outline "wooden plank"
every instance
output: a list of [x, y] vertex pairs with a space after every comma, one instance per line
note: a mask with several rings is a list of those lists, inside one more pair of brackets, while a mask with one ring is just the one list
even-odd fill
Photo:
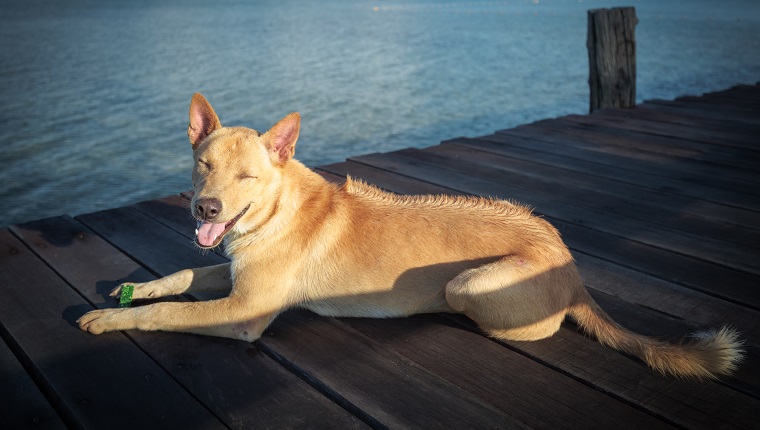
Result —
[[700, 104], [704, 104], [710, 106], [728, 106], [732, 109], [750, 117], [757, 113], [758, 109], [758, 105], [755, 101], [742, 99], [735, 97], [727, 96], [723, 94], [706, 94], [701, 96], [685, 96], [676, 98], [676, 102], [682, 102]]
[[581, 165], [587, 162], [595, 173], [599, 164], [608, 170], [613, 169], [619, 172], [616, 177], [633, 178], [645, 175], [662, 184], [655, 189], [667, 192], [674, 188], [681, 190], [693, 190], [702, 194], [706, 193], [713, 199], [723, 194], [729, 194], [732, 200], [742, 201], [750, 197], [755, 201], [760, 197], [760, 187], [750, 187], [744, 181], [723, 177], [707, 176], [713, 172], [679, 168], [670, 164], [664, 170], [658, 160], [642, 160], [622, 154], [608, 151], [604, 148], [578, 140], [567, 139], [533, 138], [505, 132], [480, 137], [474, 140], [481, 142], [491, 142], [541, 153], [571, 159], [570, 164], [577, 163]]
[[[706, 224], [713, 224], [718, 221], [739, 232], [745, 228], [757, 229], [760, 219], [760, 214], [756, 211], [751, 211], [664, 192], [657, 192], [645, 187], [616, 180], [610, 180], [583, 172], [551, 166], [547, 163], [540, 163], [530, 160], [498, 155], [476, 148], [445, 145], [439, 145], [423, 150], [403, 150], [398, 152], [415, 156], [436, 157], [436, 161], [447, 163], [454, 169], [461, 164], [463, 169], [470, 167], [484, 168], [497, 179], [508, 178], [510, 184], [515, 184], [517, 180], [511, 175], [518, 174], [524, 177], [525, 185], [531, 190], [541, 190], [543, 186], [552, 194], [562, 193], [570, 202], [595, 207], [601, 206], [598, 202], [604, 202], [605, 209], [624, 208], [632, 201], [636, 201], [637, 210], [633, 211], [628, 207], [619, 214], [667, 226], [687, 233], [693, 231], [702, 232]], [[569, 197], [568, 190], [575, 190], [580, 196]], [[688, 222], [694, 222], [697, 228], [691, 229]]]
[[740, 149], [757, 157], [757, 146], [756, 137], [738, 135], [728, 130], [714, 131], [699, 127], [680, 126], [675, 124], [665, 124], [637, 119], [630, 117], [623, 118], [606, 115], [593, 115], [589, 116], [573, 115], [568, 115], [559, 118], [564, 121], [569, 121], [583, 126], [612, 128], [630, 131], [635, 133], [688, 141], [735, 149]]
[[[147, 353], [230, 428], [292, 428], [307, 425], [311, 428], [358, 428], [363, 426], [360, 421], [264, 354], [254, 345], [244, 342], [185, 334], [135, 331], [129, 335]], [[146, 270], [81, 224], [69, 218], [60, 217], [14, 226], [14, 232], [83, 296], [100, 308], [115, 306], [115, 301], [107, 295], [114, 286], [127, 281], [141, 282], [155, 279]], [[131, 393], [139, 397], [143, 393]]]
[[443, 194], [455, 196], [464, 196], [472, 194], [459, 191], [442, 185], [416, 178], [404, 175], [398, 172], [350, 159], [342, 162], [319, 166], [318, 170], [338, 176], [344, 176], [346, 171], [355, 179], [364, 181], [385, 190], [399, 194], [412, 195], [438, 195]]
[[[197, 248], [187, 247], [193, 242], [187, 236], [174, 232], [137, 210], [130, 208], [121, 208], [81, 215], [77, 219], [106, 238], [118, 248], [124, 250], [128, 249], [133, 253], [149, 256], [162, 261], [166, 271], [160, 274], [164, 276], [191, 267], [195, 267], [225, 263], [226, 259], [214, 253], [202, 253]], [[163, 242], [171, 244], [172, 253], [154, 246], [155, 237], [160, 237]], [[187, 222], [192, 226], [192, 220]]]
[[760, 109], [760, 101], [757, 96], [757, 86], [745, 85], [737, 85], [730, 88], [718, 91], [707, 92], [698, 97], [687, 95], [679, 97], [677, 100], [681, 98], [688, 99], [702, 98], [709, 101], [713, 99], [722, 100], [724, 104], [732, 105], [738, 103], [746, 104], [748, 109]]
[[750, 138], [756, 135], [758, 127], [725, 119], [715, 119], [707, 117], [699, 117], [691, 115], [684, 111], [677, 113], [661, 109], [654, 109], [646, 104], [642, 104], [633, 109], [624, 110], [620, 109], [613, 109], [601, 110], [594, 113], [594, 117], [598, 116], [614, 118], [633, 118], [644, 121], [666, 125], [673, 124], [680, 126], [698, 128], [712, 132], [719, 133], [724, 133], [745, 138]]
[[327, 180], [336, 184], [337, 185], [341, 185], [345, 183], [346, 177], [345, 175], [340, 175], [336, 174], [323, 170], [319, 167], [315, 167], [314, 171], [319, 174]]
[[260, 342], [291, 365], [332, 387], [362, 410], [372, 411], [372, 416], [388, 428], [494, 428], [529, 427], [515, 417], [505, 414], [444, 379], [438, 377], [402, 356], [386, 349], [376, 341], [364, 336], [332, 318], [325, 318], [306, 312], [291, 311], [285, 314]]
[[728, 96], [737, 97], [748, 100], [752, 100], [760, 103], [760, 85], [738, 84], [728, 89], [708, 94], [720, 94]]
[[20, 363], [4, 340], [0, 339], [0, 372], [3, 382], [3, 389], [0, 393], [0, 415], [6, 428], [15, 429], [63, 429], [67, 428], [52, 406], [46, 399], [31, 377]]
[[219, 421], [120, 332], [96, 337], [75, 328], [74, 320], [92, 307], [86, 302], [7, 230], [0, 230], [0, 322], [7, 334], [33, 367], [33, 371], [46, 384], [47, 396], [57, 405], [57, 410], [64, 415], [67, 425], [90, 428], [134, 428], [158, 426], [176, 428], [225, 428]]
[[[571, 329], [563, 328], [558, 334], [548, 340], [536, 342], [512, 342], [509, 346], [527, 353], [548, 364], [586, 381], [604, 391], [628, 400], [644, 408], [672, 419], [674, 423], [692, 428], [708, 428], [716, 423], [727, 425], [750, 426], [754, 419], [752, 413], [757, 404], [757, 400], [717, 384], [700, 384], [673, 380], [652, 375], [640, 366], [636, 367], [630, 360], [580, 335]], [[633, 328], [645, 328], [648, 332], [668, 330], [671, 324], [682, 330], [677, 319], [667, 318], [663, 312], [648, 312], [642, 308], [635, 309], [628, 303], [610, 297], [602, 302], [614, 318], [629, 323], [636, 323]], [[349, 162], [338, 165], [336, 170], [343, 171], [348, 170], [360, 178], [372, 167]], [[403, 193], [417, 193], [413, 185], [418, 182], [407, 177], [406, 186], [392, 190]], [[741, 380], [731, 379], [730, 383], [742, 387]], [[724, 418], [716, 418], [712, 413], [725, 414]], [[755, 371], [749, 365], [741, 371]], [[695, 294], [687, 290], [681, 290], [688, 296]], [[606, 281], [597, 279], [594, 283], [598, 285]], [[329, 171], [333, 170], [331, 166], [321, 166]], [[757, 387], [746, 387], [757, 393]], [[597, 278], [604, 278], [604, 273], [598, 273]], [[601, 298], [599, 294], [593, 294], [597, 299]], [[758, 381], [756, 376], [749, 381]], [[704, 298], [718, 303], [715, 299]], [[403, 184], [398, 179], [395, 184]], [[431, 184], [423, 184], [427, 189]], [[726, 418], [732, 422], [725, 424]], [[698, 412], [685, 412], [693, 409]], [[607, 288], [616, 288], [614, 284]], [[641, 321], [647, 321], [642, 327]], [[573, 347], [567, 352], [566, 347]], [[613, 269], [603, 267], [608, 271]], [[447, 191], [442, 188], [439, 192]]]
[[[692, 325], [686, 332], [708, 327], [716, 327], [729, 324], [747, 336], [748, 347], [760, 349], [760, 328], [756, 323], [760, 312], [734, 303], [727, 302], [644, 273], [620, 265], [595, 256], [579, 252], [574, 252], [576, 263], [586, 286], [610, 296], [617, 297], [624, 301], [636, 304]], [[685, 333], [680, 330], [671, 334]]]
[[756, 411], [760, 406], [760, 401], [714, 382], [689, 382], [675, 380], [646, 372], [643, 366], [633, 366], [630, 359], [620, 354], [609, 353], [604, 346], [564, 327], [556, 335], [538, 342], [508, 343], [512, 347], [519, 348], [525, 353], [539, 358], [548, 365], [555, 366], [580, 379], [588, 381], [603, 390], [619, 397], [639, 402], [638, 406], [660, 412], [672, 420], [673, 424], [687, 428], [702, 429], [725, 428], [756, 428]]
[[[132, 206], [134, 209], [166, 226], [192, 241], [194, 237], [194, 230], [196, 226], [196, 220], [192, 218], [189, 206], [191, 196], [186, 196], [182, 194], [136, 203]], [[222, 244], [211, 251], [203, 251], [215, 253], [226, 259], [224, 251], [224, 245]], [[213, 297], [213, 294], [207, 294], [203, 296]]]
[[[588, 175], [584, 179], [566, 170], [545, 168], [539, 164], [502, 158], [503, 163], [497, 162], [498, 158], [482, 156], [480, 165], [461, 159], [439, 157], [429, 164], [445, 165], [450, 170], [477, 169], [480, 178], [508, 184], [513, 193], [512, 197], [534, 206], [545, 207], [555, 211], [591, 210], [585, 215], [572, 215], [576, 218], [565, 217], [566, 220], [593, 218], [593, 213], [608, 213], [616, 216], [599, 218], [602, 223], [599, 229], [612, 228], [612, 223], [623, 223], [613, 228], [613, 233], [626, 226], [625, 220], [633, 219], [654, 225], [658, 225], [688, 235], [692, 233], [713, 238], [719, 243], [732, 243], [751, 249], [757, 249], [760, 237], [760, 231], [756, 230], [758, 212], [729, 207], [662, 193], [640, 192], [634, 187], [625, 187], [610, 181], [603, 181]], [[392, 154], [388, 160], [401, 156], [428, 159], [435, 156], [432, 151], [403, 150]], [[551, 204], [557, 199], [564, 200], [567, 208]], [[635, 200], [632, 195], [651, 200]], [[741, 214], [741, 220], [734, 218], [734, 214]], [[383, 157], [383, 155], [370, 155], [369, 157]], [[738, 261], [747, 258], [738, 255]]]
[[[397, 428], [431, 426], [439, 428], [460, 428], [468, 423], [491, 427], [524, 427], [523, 423], [442, 379], [430, 374], [402, 357], [384, 351], [380, 346], [331, 320], [318, 317], [306, 324], [300, 313], [287, 313], [279, 317], [264, 337], [256, 343], [259, 347], [348, 408], [364, 413], [372, 423]], [[154, 219], [142, 220], [138, 223], [128, 221], [134, 211], [122, 210], [128, 214], [118, 214], [119, 210], [108, 211], [108, 216], [89, 215], [80, 217], [88, 222], [90, 227], [110, 241], [116, 243], [123, 251], [155, 272], [164, 275], [174, 271], [175, 262], [162, 256], [177, 251], [177, 245], [193, 250], [190, 240], [172, 240], [177, 232], [146, 226], [151, 222], [162, 226]], [[150, 245], [151, 249], [134, 241], [124, 239], [129, 237], [139, 237]], [[335, 359], [335, 351], [341, 351], [340, 360]], [[143, 235], [146, 230], [154, 234]], [[178, 213], [167, 210], [165, 214]]]
[[464, 330], [439, 316], [426, 315], [400, 319], [340, 319], [343, 323], [382, 343], [384, 347], [398, 353], [493, 405], [503, 410], [509, 410], [519, 419], [533, 428], [561, 428], [572, 422], [576, 428], [606, 427], [623, 428], [627, 427], [638, 428], [642, 426], [669, 427], [666, 423], [570, 378], [471, 331]]
[[[643, 152], [635, 148], [618, 147], [606, 145], [602, 142], [596, 142], [576, 137], [546, 132], [538, 129], [522, 128], [498, 131], [495, 136], [503, 135], [535, 142], [541, 142], [555, 146], [552, 152], [574, 154], [590, 161], [605, 163], [613, 167], [616, 163], [622, 168], [648, 173], [657, 177], [673, 178], [704, 187], [712, 187], [757, 196], [760, 192], [754, 183], [748, 184], [744, 174], [733, 174], [720, 167], [704, 163]], [[487, 139], [494, 140], [494, 135]], [[667, 170], [661, 167], [667, 165]]]
[[[190, 210], [190, 204], [189, 199], [181, 195], [171, 195], [163, 198], [146, 201], [138, 203], [132, 206], [137, 210], [162, 223], [173, 230], [180, 232], [186, 237], [191, 236], [196, 228], [196, 220], [193, 219]], [[166, 211], [171, 212], [174, 216], [160, 217], [155, 217], [151, 214], [160, 214]]]
[[[643, 334], [675, 340], [702, 330], [719, 328], [727, 325], [737, 329], [745, 342], [744, 346], [747, 358], [731, 378], [722, 382], [738, 391], [757, 398], [760, 394], [760, 368], [747, 364], [760, 355], [760, 330], [756, 323], [760, 312], [735, 304], [726, 302], [679, 286], [661, 279], [619, 266], [595, 257], [579, 253], [574, 253], [581, 276], [595, 300], [617, 321], [627, 328]], [[642, 307], [632, 308], [628, 303]]]
[[748, 150], [758, 150], [753, 138], [760, 127], [749, 126], [739, 123], [730, 123], [726, 121], [714, 120], [703, 118], [698, 119], [684, 115], [677, 115], [666, 112], [653, 110], [642, 106], [626, 111], [619, 109], [610, 109], [597, 111], [588, 119], [601, 119], [609, 121], [631, 122], [632, 126], [642, 126], [641, 131], [666, 135], [686, 136], [693, 135], [698, 139], [707, 139], [709, 143], [741, 147]]
[[551, 144], [503, 135], [492, 135], [481, 137], [476, 139], [460, 138], [442, 142], [442, 145], [458, 145], [507, 157], [542, 164], [591, 175], [646, 187], [656, 192], [667, 194], [674, 194], [734, 207], [760, 212], [760, 198], [710, 187], [700, 187], [679, 180], [655, 176], [626, 168], [622, 166], [585, 160], [582, 153], [574, 154], [577, 158], [565, 155], [572, 151], [547, 152], [553, 149]]
[[730, 105], [722, 104], [690, 103], [686, 101], [678, 101], [656, 100], [647, 100], [642, 106], [653, 109], [699, 117], [736, 122], [754, 127], [760, 125], [760, 121], [755, 114], [749, 114], [745, 111], [731, 107]]
[[[741, 269], [756, 272], [758, 265], [756, 260], [747, 255], [757, 251], [757, 243], [744, 240], [747, 229], [756, 226], [760, 221], [760, 213], [670, 194], [653, 192], [636, 186], [625, 185], [583, 173], [547, 167], [543, 164], [497, 155], [477, 148], [446, 145], [441, 145], [421, 151], [400, 151], [398, 153], [426, 160], [433, 157], [435, 162], [455, 170], [477, 168], [480, 176], [496, 182], [508, 183], [518, 193], [531, 195], [534, 199], [531, 203], [540, 204], [535, 198], [543, 199], [550, 206], [559, 206], [551, 202], [562, 202], [562, 207], [553, 208], [562, 212], [567, 205], [569, 213], [575, 208], [586, 208], [594, 210], [578, 215], [586, 222], [598, 221], [599, 229], [615, 234], [620, 234], [634, 228], [637, 240], [686, 253]], [[709, 231], [717, 227], [727, 233], [720, 239], [705, 238], [705, 231]], [[608, 216], [594, 216], [598, 213], [607, 213], [617, 215], [612, 219]], [[760, 231], [752, 229], [750, 234], [760, 235]], [[631, 218], [635, 220], [635, 228], [630, 222]], [[632, 201], [645, 203], [631, 205]], [[570, 221], [574, 218], [563, 218]]]
[[[562, 122], [570, 122], [585, 130], [604, 131], [610, 130], [630, 132], [632, 136], [654, 136], [655, 142], [660, 142], [664, 145], [676, 144], [680, 147], [702, 150], [709, 154], [719, 150], [726, 154], [739, 158], [746, 156], [758, 158], [757, 145], [753, 137], [741, 135], [726, 127], [720, 130], [716, 131], [701, 127], [689, 127], [672, 124], [662, 124], [650, 121], [644, 121], [630, 117], [615, 117], [607, 115], [568, 115], [556, 119]], [[677, 143], [669, 142], [676, 139]]]
[[578, 124], [561, 119], [551, 119], [537, 122], [524, 127], [541, 129], [553, 133], [558, 133], [601, 143], [608, 146], [635, 147], [647, 152], [695, 161], [694, 160], [718, 165], [743, 169], [743, 175], [750, 177], [755, 184], [759, 180], [755, 177], [751, 177], [751, 173], [757, 172], [760, 159], [757, 152], [737, 148], [723, 147], [678, 139], [656, 136], [600, 125]]
[[709, 101], [715, 101], [727, 104], [732, 106], [736, 106], [750, 110], [760, 110], [760, 101], [750, 92], [734, 88], [727, 90], [718, 92], [702, 94], [702, 97]]
[[[582, 218], [572, 219], [573, 224], [549, 215], [549, 211], [565, 210], [567, 206], [546, 204], [537, 206], [559, 229], [570, 246], [581, 251], [608, 258], [626, 267], [631, 267], [698, 290], [750, 306], [756, 309], [760, 308], [760, 296], [753, 286], [758, 284], [758, 276], [667, 251], [579, 225], [589, 214], [581, 214]], [[360, 162], [467, 193], [505, 198], [515, 198], [525, 203], [533, 203], [535, 196], [530, 194], [521, 194], [518, 189], [512, 188], [506, 194], [503, 184], [509, 184], [515, 177], [499, 182], [481, 179], [485, 175], [483, 167], [477, 171], [479, 178], [445, 166], [438, 158], [433, 162], [423, 160], [422, 157], [409, 157], [410, 151], [404, 150], [404, 154], [398, 153], [369, 155], [356, 158]]]

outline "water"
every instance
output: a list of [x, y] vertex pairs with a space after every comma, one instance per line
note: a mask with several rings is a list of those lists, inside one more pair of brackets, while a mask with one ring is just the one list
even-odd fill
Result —
[[428, 146], [456, 136], [476, 136], [544, 118], [588, 111], [586, 32], [587, 9], [631, 5], [637, 7], [638, 99], [642, 100], [696, 94], [760, 80], [760, 3], [755, 0], [674, 1], [652, 0], [531, 0], [419, 2], [278, 0], [274, 1], [90, 1], [24, 1], [2, 2], [0, 8], [0, 176], [3, 225], [67, 213], [75, 215], [175, 193], [190, 188], [191, 151], [186, 135], [188, 105], [193, 92], [200, 91], [209, 99], [225, 125], [244, 125], [264, 131], [290, 111], [300, 111], [304, 119], [295, 157], [312, 166], [339, 161], [353, 155], [412, 146]]

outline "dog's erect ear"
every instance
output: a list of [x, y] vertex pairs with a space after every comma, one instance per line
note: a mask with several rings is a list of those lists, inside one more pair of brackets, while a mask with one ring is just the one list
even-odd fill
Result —
[[295, 112], [288, 115], [281, 120], [274, 126], [263, 136], [272, 161], [277, 165], [283, 165], [292, 158], [295, 152], [295, 145], [299, 135], [300, 127], [300, 114]]
[[188, 137], [194, 149], [209, 135], [216, 129], [221, 128], [221, 124], [215, 112], [204, 96], [199, 93], [195, 93], [191, 101], [189, 113], [190, 123], [188, 129]]

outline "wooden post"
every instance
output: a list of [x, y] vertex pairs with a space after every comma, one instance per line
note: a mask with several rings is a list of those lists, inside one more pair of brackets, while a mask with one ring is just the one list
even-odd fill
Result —
[[596, 9], [588, 11], [588, 25], [587, 46], [589, 58], [590, 113], [598, 109], [624, 107], [634, 107], [636, 102], [636, 69], [635, 46], [635, 27], [638, 22], [636, 15], [635, 8], [631, 7], [608, 9]]

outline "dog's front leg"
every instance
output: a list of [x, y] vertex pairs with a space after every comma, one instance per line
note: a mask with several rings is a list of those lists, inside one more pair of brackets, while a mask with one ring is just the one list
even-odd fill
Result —
[[230, 271], [230, 262], [212, 266], [183, 270], [156, 280], [144, 283], [125, 282], [120, 285], [110, 292], [110, 297], [119, 297], [125, 285], [134, 285], [133, 299], [142, 299], [155, 298], [185, 293], [202, 292], [212, 292], [229, 293], [232, 288], [232, 283]]
[[136, 329], [149, 331], [156, 330], [184, 332], [224, 337], [248, 341], [255, 341], [283, 308], [277, 307], [263, 309], [236, 295], [221, 299], [202, 302], [163, 302], [135, 308], [114, 308], [95, 310], [83, 315], [77, 322], [82, 330], [95, 334], [111, 331]]

